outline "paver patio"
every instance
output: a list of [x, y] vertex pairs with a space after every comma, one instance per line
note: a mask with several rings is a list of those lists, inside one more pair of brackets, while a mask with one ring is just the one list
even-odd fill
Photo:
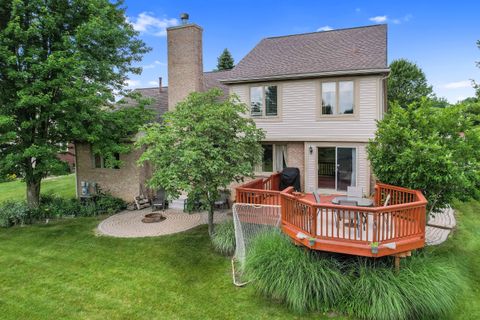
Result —
[[[172, 234], [188, 230], [202, 224], [206, 224], [208, 216], [206, 212], [188, 214], [178, 210], [169, 209], [161, 212], [166, 218], [164, 221], [155, 223], [147, 223], [141, 222], [145, 215], [152, 212], [152, 208], [145, 208], [147, 209], [131, 211], [126, 210], [109, 217], [101, 222], [98, 227], [98, 234], [124, 238], [151, 237]], [[215, 212], [214, 220], [215, 224], [228, 218], [228, 210], [224, 210]]]

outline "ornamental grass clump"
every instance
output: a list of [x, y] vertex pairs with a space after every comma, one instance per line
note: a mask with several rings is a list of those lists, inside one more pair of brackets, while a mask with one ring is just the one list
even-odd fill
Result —
[[212, 239], [212, 243], [216, 251], [222, 254], [227, 255], [233, 255], [235, 248], [235, 232], [234, 227], [233, 220], [229, 220], [216, 225], [215, 232], [211, 239]]
[[344, 308], [347, 313], [361, 319], [444, 319], [455, 309], [457, 292], [461, 290], [463, 283], [461, 275], [451, 262], [422, 254], [406, 259], [398, 274], [385, 260], [381, 263], [366, 259], [357, 259], [358, 263], [352, 263], [349, 267], [352, 274], [356, 273], [352, 278], [351, 289], [344, 299]]
[[245, 265], [245, 274], [257, 291], [266, 296], [284, 303], [292, 310], [298, 312], [331, 310], [344, 313], [358, 319], [393, 319], [397, 320], [416, 319], [441, 319], [448, 318], [456, 307], [458, 295], [466, 286], [460, 270], [454, 261], [440, 258], [429, 252], [417, 252], [413, 256], [403, 260], [399, 272], [395, 271], [392, 257], [387, 257], [375, 259], [317, 252], [294, 246], [291, 239], [277, 231], [260, 234], [253, 241], [247, 253]]
[[308, 251], [294, 246], [289, 238], [277, 231], [272, 231], [261, 234], [254, 239], [246, 257], [245, 268], [246, 276], [252, 280], [252, 285], [261, 293], [272, 298], [286, 303], [288, 307], [297, 312], [314, 311], [326, 311], [332, 309], [345, 293], [348, 284], [347, 280], [340, 271], [340, 266], [335, 261], [328, 258], [320, 259]]

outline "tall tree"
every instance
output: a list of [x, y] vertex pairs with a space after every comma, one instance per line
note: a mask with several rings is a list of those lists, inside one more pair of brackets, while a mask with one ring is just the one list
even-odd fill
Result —
[[234, 60], [231, 54], [227, 48], [225, 48], [220, 56], [218, 57], [217, 61], [217, 70], [228, 70], [232, 69], [235, 65], [234, 64]]
[[128, 144], [122, 139], [135, 133], [137, 129], [147, 119], [141, 107], [126, 109], [119, 112], [111, 112], [115, 92], [122, 95], [122, 89], [128, 73], [138, 74], [141, 70], [132, 66], [148, 50], [126, 19], [122, 3], [104, 0], [14, 0], [0, 2], [0, 171], [14, 172], [24, 177], [27, 187], [27, 200], [30, 207], [36, 207], [39, 203], [41, 180], [58, 165], [56, 154], [62, 150], [66, 142], [83, 141], [93, 143], [95, 152], [103, 151], [113, 166], [115, 152], [127, 152]]
[[477, 195], [480, 185], [480, 132], [472, 123], [472, 117], [463, 105], [458, 105], [445, 108], [438, 108], [431, 106], [434, 102], [424, 97], [420, 102], [411, 104], [406, 109], [394, 102], [383, 120], [379, 122], [377, 131], [374, 139], [370, 141], [367, 150], [375, 176], [383, 182], [415, 189], [421, 189], [429, 202], [429, 207], [434, 210], [442, 208], [449, 204], [454, 198], [464, 200]]
[[388, 86], [387, 90], [388, 100], [390, 103], [396, 101], [400, 106], [405, 107], [413, 102], [420, 101], [422, 97], [430, 97], [433, 91], [431, 86], [428, 85], [426, 77], [421, 68], [416, 65], [416, 64], [405, 59], [393, 60], [390, 66], [390, 74], [388, 78]]
[[[476, 91], [476, 95], [479, 100], [480, 98], [480, 84], [474, 81], [471, 82], [473, 82], [473, 86]], [[480, 49], [480, 40], [477, 40], [476, 44], [479, 49]], [[476, 66], [480, 68], [480, 61], [477, 61], [476, 64]]]
[[264, 136], [262, 129], [257, 129], [252, 119], [242, 116], [248, 109], [246, 105], [238, 102], [236, 97], [230, 96], [222, 101], [223, 92], [218, 89], [213, 89], [204, 93], [193, 93], [177, 105], [175, 110], [164, 114], [162, 124], [156, 123], [145, 126], [146, 134], [139, 140], [138, 145], [147, 148], [140, 159], [141, 163], [147, 161], [153, 166], [153, 175], [149, 183], [152, 188], [163, 187], [170, 196], [177, 197], [183, 191], [195, 195], [209, 212], [208, 221], [210, 236], [214, 231], [213, 218], [215, 201], [219, 198], [219, 188], [225, 188], [233, 181], [241, 181], [245, 177], [252, 177], [254, 172], [254, 165], [260, 162], [262, 150], [260, 143]]

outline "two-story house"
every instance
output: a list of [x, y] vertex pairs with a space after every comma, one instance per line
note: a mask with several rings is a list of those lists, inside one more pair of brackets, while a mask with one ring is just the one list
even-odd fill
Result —
[[[167, 29], [169, 87], [138, 89], [143, 95], [155, 98], [152, 106], [160, 116], [167, 110], [171, 110], [192, 91], [200, 91], [219, 86], [224, 92], [237, 94], [243, 102], [250, 106], [250, 112], [247, 116], [254, 118], [257, 126], [265, 130], [263, 162], [258, 166], [258, 175], [267, 175], [288, 166], [300, 168], [302, 188], [308, 192], [318, 189], [323, 193], [338, 193], [346, 190], [349, 185], [363, 188], [365, 194], [369, 194], [373, 180], [366, 152], [366, 143], [375, 135], [376, 121], [382, 118], [386, 105], [387, 49], [387, 25], [380, 25], [311, 33], [265, 38], [230, 71], [203, 72], [202, 39], [202, 29], [195, 24], [185, 24]], [[103, 168], [101, 156], [93, 156], [88, 145], [76, 144], [77, 168], [77, 188], [79, 195], [82, 181], [96, 182], [102, 189], [131, 202], [134, 196], [146, 193], [145, 183], [149, 175], [149, 168], [136, 166], [136, 161], [141, 151], [119, 156], [124, 165], [116, 169]]]

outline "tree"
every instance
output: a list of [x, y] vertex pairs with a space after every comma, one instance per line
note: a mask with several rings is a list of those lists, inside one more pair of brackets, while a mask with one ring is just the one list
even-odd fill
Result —
[[389, 103], [396, 101], [400, 106], [405, 107], [413, 102], [420, 101], [422, 97], [430, 97], [432, 94], [432, 87], [428, 85], [426, 77], [423, 71], [416, 64], [405, 59], [399, 59], [393, 61], [390, 65], [390, 74], [388, 78], [388, 83], [387, 94]]
[[434, 210], [442, 208], [449, 204], [455, 198], [462, 200], [477, 195], [480, 179], [480, 130], [472, 125], [472, 120], [462, 105], [445, 108], [434, 108], [431, 101], [425, 98], [419, 102], [410, 105], [406, 108], [402, 108], [397, 102], [393, 103], [391, 109], [384, 119], [378, 123], [378, 129], [374, 139], [370, 141], [367, 148], [369, 157], [375, 176], [382, 182], [405, 187], [422, 190], [429, 202], [429, 208]]
[[225, 48], [222, 53], [218, 58], [217, 66], [217, 70], [228, 70], [232, 69], [235, 65], [234, 64], [234, 60], [231, 54], [227, 48]]
[[149, 124], [145, 128], [145, 135], [138, 141], [138, 145], [147, 148], [140, 158], [140, 164], [147, 161], [153, 166], [153, 174], [149, 182], [150, 187], [155, 188], [163, 187], [170, 196], [178, 197], [182, 191], [195, 194], [208, 212], [209, 235], [213, 235], [214, 229], [213, 221], [214, 203], [219, 196], [219, 188], [225, 188], [233, 181], [241, 182], [244, 177], [253, 177], [254, 165], [260, 162], [262, 150], [260, 143], [264, 136], [263, 130], [256, 128], [254, 121], [247, 117], [241, 116], [249, 110], [246, 105], [238, 102], [238, 98], [231, 96], [222, 101], [223, 92], [217, 88], [204, 93], [192, 93], [183, 101], [178, 103], [175, 110], [164, 114], [162, 123]]
[[[473, 80], [472, 81], [473, 86], [476, 91], [476, 95], [479, 100], [480, 98], [480, 84]], [[480, 40], [477, 40], [476, 44], [479, 49], [480, 49]], [[476, 64], [476, 66], [480, 68], [480, 61], [477, 61]]]
[[[73, 141], [81, 141], [93, 143], [95, 153], [102, 151], [113, 166], [116, 159], [112, 156], [116, 152], [127, 152], [129, 144], [123, 138], [134, 134], [147, 117], [142, 107], [126, 109], [118, 112], [111, 112], [115, 92], [122, 95], [124, 83], [129, 73], [138, 74], [141, 70], [132, 66], [148, 50], [127, 21], [121, 2], [111, 3], [107, 0], [49, 0], [15, 0], [0, 2], [0, 171], [20, 174], [27, 184], [27, 201], [30, 207], [37, 207], [39, 203], [41, 180], [59, 164], [56, 155], [63, 150], [66, 143]], [[139, 103], [144, 106], [145, 101]]]

